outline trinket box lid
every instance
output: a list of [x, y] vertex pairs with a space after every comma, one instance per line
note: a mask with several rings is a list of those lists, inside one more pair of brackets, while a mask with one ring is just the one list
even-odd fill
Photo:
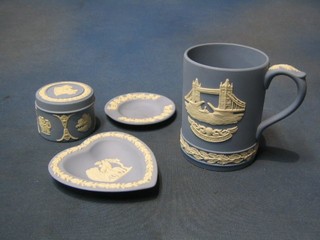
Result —
[[62, 81], [48, 84], [40, 88], [36, 93], [36, 106], [41, 109], [45, 111], [52, 112], [69, 112], [73, 111], [80, 110], [87, 107], [94, 102], [95, 98], [94, 97], [93, 89], [88, 85], [80, 82], [70, 81]]

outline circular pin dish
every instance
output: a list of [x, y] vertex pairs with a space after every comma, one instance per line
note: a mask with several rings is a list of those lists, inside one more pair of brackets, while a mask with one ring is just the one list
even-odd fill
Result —
[[109, 117], [115, 121], [123, 124], [132, 125], [147, 125], [159, 123], [164, 121], [170, 118], [175, 112], [175, 105], [173, 101], [164, 96], [158, 94], [141, 92], [135, 93], [129, 93], [115, 97], [105, 104], [105, 112]]
[[37, 120], [38, 131], [41, 136], [50, 141], [65, 142], [74, 141], [86, 137], [94, 131], [96, 121], [94, 111], [94, 103], [95, 99], [93, 89], [86, 84], [78, 82], [68, 81], [64, 81], [62, 82], [57, 82], [46, 85], [39, 89], [36, 93], [36, 98], [35, 105]]

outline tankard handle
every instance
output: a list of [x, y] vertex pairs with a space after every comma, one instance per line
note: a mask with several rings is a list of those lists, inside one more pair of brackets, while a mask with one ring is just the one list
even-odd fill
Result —
[[261, 122], [258, 127], [256, 135], [256, 138], [259, 139], [262, 133], [266, 128], [275, 123], [285, 118], [291, 114], [300, 106], [303, 101], [305, 97], [307, 88], [306, 81], [305, 76], [306, 78], [306, 73], [303, 72], [289, 65], [285, 64], [280, 64], [271, 66], [266, 74], [264, 82], [265, 89], [268, 89], [272, 80], [275, 77], [279, 75], [283, 75], [287, 76], [293, 80], [296, 84], [297, 88], [297, 95], [294, 101], [286, 108], [277, 114]]

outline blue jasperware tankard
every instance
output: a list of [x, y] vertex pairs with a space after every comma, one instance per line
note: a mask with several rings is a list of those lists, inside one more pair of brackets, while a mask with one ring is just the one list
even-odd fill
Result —
[[[183, 96], [182, 119], [180, 142], [181, 149], [190, 161], [197, 166], [211, 170], [222, 171], [236, 170], [247, 166], [253, 162], [258, 149], [258, 142], [263, 130], [294, 112], [301, 104], [306, 94], [306, 88], [305, 73], [289, 65], [281, 64], [269, 67], [269, 57], [261, 51], [250, 47], [236, 44], [220, 43], [210, 43], [195, 46], [187, 49], [184, 55], [183, 70]], [[268, 88], [272, 79], [278, 75], [285, 75], [292, 79], [296, 84], [298, 90], [296, 98], [288, 107], [277, 114], [261, 122], [266, 89]]]

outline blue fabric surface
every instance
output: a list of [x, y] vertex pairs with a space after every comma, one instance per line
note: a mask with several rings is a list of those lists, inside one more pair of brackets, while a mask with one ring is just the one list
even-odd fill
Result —
[[[172, 1], [28, 1], [8, 0], [0, 2], [0, 118], [1, 122], [0, 155], [1, 162], [0, 175], [1, 200], [0, 235], [2, 239], [216, 239], [318, 239], [320, 235], [320, 190], [319, 128], [320, 118], [319, 104], [320, 16], [320, 1], [221, 1], [176, 0]], [[242, 170], [226, 173], [212, 172], [198, 168], [186, 161], [180, 150], [179, 141], [182, 101], [182, 59], [185, 49], [193, 45], [207, 42], [232, 42], [251, 46], [260, 49], [269, 55], [272, 64], [285, 63], [290, 64], [307, 73], [308, 91], [306, 99], [296, 113], [265, 131], [264, 144], [254, 164]], [[35, 91], [46, 84], [63, 80], [80, 81], [88, 84], [94, 89], [96, 98], [96, 114], [100, 122], [96, 133], [108, 131], [123, 131], [138, 137], [150, 147], [156, 156], [160, 173], [157, 187], [147, 192], [119, 195], [95, 194], [67, 188], [55, 182], [50, 176], [47, 169], [50, 159], [59, 152], [82, 142], [62, 143], [48, 142], [38, 134], [34, 109]], [[159, 93], [173, 100], [177, 108], [177, 115], [165, 124], [151, 128], [132, 128], [116, 124], [105, 116], [103, 109], [106, 102], [117, 95], [138, 91]], [[295, 97], [295, 84], [282, 76], [270, 84], [265, 105], [265, 118], [285, 108]]]

